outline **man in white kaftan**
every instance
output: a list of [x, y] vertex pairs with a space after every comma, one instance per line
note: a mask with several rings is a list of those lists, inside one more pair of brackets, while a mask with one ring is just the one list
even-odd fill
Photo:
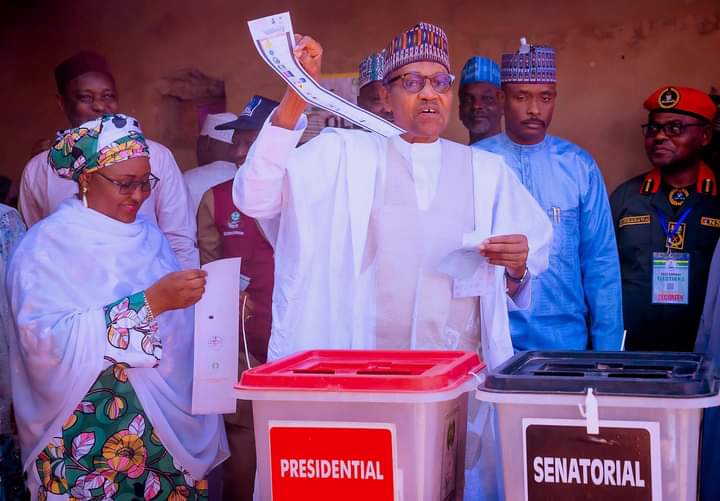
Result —
[[[306, 124], [303, 101], [290, 89], [262, 130], [235, 179], [233, 194], [236, 207], [254, 218], [278, 223], [274, 241], [276, 266], [272, 330], [268, 358], [273, 359], [304, 349], [322, 348], [459, 349], [481, 352], [486, 363], [493, 368], [512, 355], [507, 310], [529, 306], [531, 278], [546, 269], [552, 232], [548, 218], [499, 156], [437, 138], [446, 126], [452, 100], [446, 37], [439, 28], [422, 22], [392, 42], [386, 51], [385, 83], [396, 123], [408, 132], [390, 139], [363, 131], [329, 129], [296, 150]], [[437, 269], [446, 255], [474, 241], [490, 266], [490, 280], [470, 280], [464, 295], [458, 288], [459, 283]], [[481, 448], [491, 455], [483, 463], [494, 463], [494, 449], [480, 446], [480, 435], [491, 433], [486, 412], [471, 404], [467, 463], [468, 477], [493, 470], [477, 467]], [[307, 36], [299, 40], [294, 53], [311, 76], [319, 74], [322, 48]], [[413, 51], [401, 50], [409, 40], [423, 40]]]

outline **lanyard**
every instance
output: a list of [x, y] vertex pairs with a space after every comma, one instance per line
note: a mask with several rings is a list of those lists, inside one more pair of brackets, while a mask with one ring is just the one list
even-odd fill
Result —
[[666, 236], [666, 245], [667, 253], [670, 254], [672, 241], [677, 235], [680, 229], [681, 225], [687, 218], [692, 210], [692, 207], [687, 207], [682, 213], [676, 223], [672, 231], [670, 230], [668, 221], [664, 213], [660, 210], [656, 208], [655, 210], [657, 214], [660, 223]]

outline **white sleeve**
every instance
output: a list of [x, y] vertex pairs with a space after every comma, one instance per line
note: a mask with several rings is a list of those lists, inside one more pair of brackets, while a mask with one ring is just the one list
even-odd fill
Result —
[[155, 212], [158, 226], [167, 238], [183, 269], [199, 268], [199, 255], [196, 242], [196, 224], [190, 201], [189, 192], [180, 170], [172, 154], [166, 147], [155, 143], [152, 147], [151, 158], [152, 172], [161, 179], [156, 186], [157, 196], [155, 203]]
[[266, 122], [249, 152], [246, 161], [237, 171], [233, 185], [233, 200], [236, 207], [249, 216], [258, 219], [271, 219], [277, 217], [291, 197], [295, 205], [309, 204], [328, 195], [335, 184], [343, 148], [343, 138], [338, 134], [324, 132], [299, 147], [295, 147], [302, 135], [307, 124], [306, 116], [302, 116], [293, 131], [270, 124], [271, 115]]

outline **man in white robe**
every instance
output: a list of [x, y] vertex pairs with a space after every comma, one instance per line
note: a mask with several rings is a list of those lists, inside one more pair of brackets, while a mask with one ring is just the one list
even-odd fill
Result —
[[[290, 88], [261, 131], [246, 160], [235, 177], [233, 195], [237, 208], [254, 218], [279, 223], [273, 236], [276, 264], [272, 331], [268, 356], [271, 360], [305, 349], [321, 348], [458, 349], [481, 352], [486, 363], [493, 368], [513, 354], [508, 325], [507, 309], [529, 306], [531, 278], [547, 268], [552, 231], [548, 218], [499, 156], [438, 138], [447, 125], [452, 99], [446, 36], [441, 29], [423, 22], [394, 39], [386, 50], [384, 81], [396, 124], [408, 132], [390, 139], [363, 131], [328, 129], [296, 150], [307, 122], [302, 113], [307, 104]], [[475, 277], [462, 283], [437, 269], [448, 253], [474, 243], [489, 265], [489, 279]], [[479, 447], [480, 435], [489, 432], [487, 413], [471, 405], [467, 467], [478, 476], [478, 457], [482, 448], [489, 453], [487, 464], [495, 462], [492, 447]], [[312, 77], [320, 75], [322, 47], [309, 37], [299, 38], [294, 54]]]

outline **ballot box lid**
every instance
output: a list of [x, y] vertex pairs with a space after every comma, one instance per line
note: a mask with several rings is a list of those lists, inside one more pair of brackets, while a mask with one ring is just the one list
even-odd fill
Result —
[[691, 398], [715, 395], [718, 391], [713, 365], [710, 359], [699, 353], [655, 352], [542, 351], [519, 352], [487, 376], [480, 388], [485, 391], [498, 392], [542, 393], [585, 393], [590, 387], [597, 394], [625, 396], [670, 397]]
[[337, 392], [434, 392], [452, 389], [466, 382], [480, 372], [485, 366], [476, 353], [460, 351], [423, 351], [407, 350], [397, 351], [375, 350], [311, 350], [292, 355], [245, 371], [237, 388], [249, 390], [255, 389], [294, 390], [317, 390]]

